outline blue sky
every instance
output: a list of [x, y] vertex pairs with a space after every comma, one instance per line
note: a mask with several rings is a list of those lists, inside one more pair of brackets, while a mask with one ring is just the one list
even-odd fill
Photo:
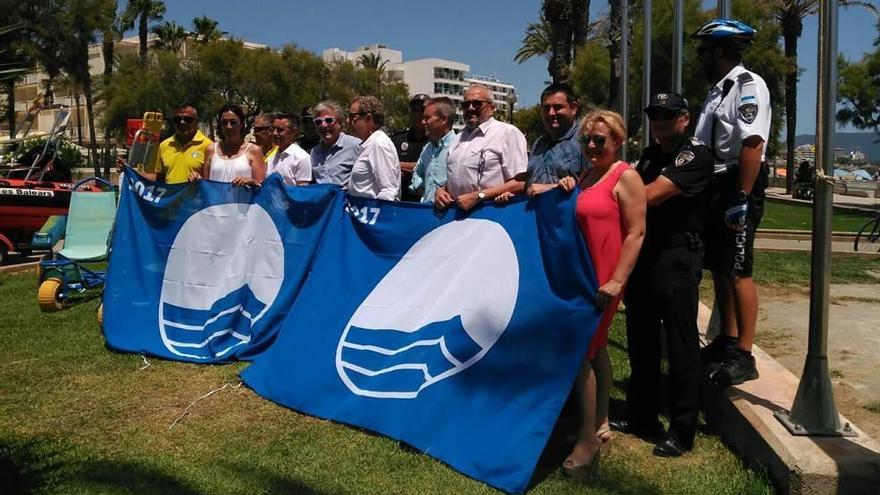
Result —
[[[333, 47], [349, 50], [364, 44], [383, 43], [403, 51], [405, 60], [432, 57], [444, 58], [468, 63], [474, 73], [494, 74], [502, 80], [514, 83], [520, 93], [520, 105], [535, 104], [548, 76], [545, 59], [534, 59], [521, 65], [513, 62], [513, 55], [519, 46], [526, 23], [537, 19], [541, 0], [473, 0], [469, 2], [431, 2], [420, 0], [330, 0], [305, 2], [300, 0], [257, 0], [231, 2], [220, 0], [166, 0], [166, 19], [190, 28], [192, 18], [205, 14], [219, 21], [220, 28], [235, 36], [276, 47], [290, 42], [319, 54], [323, 49]], [[805, 20], [804, 32], [799, 44], [800, 65], [803, 69], [799, 94], [797, 134], [812, 134], [815, 128], [816, 68], [817, 60], [817, 15]], [[839, 51], [853, 61], [871, 49], [876, 34], [873, 16], [860, 9], [840, 9]], [[607, 1], [593, 0], [591, 7], [591, 20], [607, 10]]]

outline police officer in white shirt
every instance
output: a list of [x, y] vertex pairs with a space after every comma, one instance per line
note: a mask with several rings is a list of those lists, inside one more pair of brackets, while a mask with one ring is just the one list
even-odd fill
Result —
[[507, 201], [512, 195], [524, 191], [524, 182], [515, 180], [515, 176], [526, 172], [528, 162], [525, 137], [517, 128], [510, 124], [497, 121], [493, 118], [495, 110], [491, 92], [487, 87], [474, 85], [465, 92], [462, 104], [466, 128], [451, 141], [447, 161], [448, 183], [438, 188], [435, 197], [435, 207], [443, 209], [455, 203], [461, 208], [467, 210], [486, 200], [501, 202]]
[[734, 19], [715, 19], [699, 29], [692, 37], [701, 42], [698, 51], [701, 63], [709, 79], [717, 82], [710, 90], [698, 120], [694, 136], [707, 144], [715, 156], [714, 193], [706, 222], [706, 264], [712, 271], [721, 312], [722, 334], [702, 351], [703, 364], [714, 381], [723, 386], [740, 383], [757, 378], [758, 374], [751, 351], [756, 329], [758, 300], [752, 274], [754, 237], [763, 213], [764, 194], [768, 173], [764, 158], [770, 131], [771, 111], [769, 92], [763, 78], [742, 66], [742, 51], [750, 45], [757, 31], [747, 25]]

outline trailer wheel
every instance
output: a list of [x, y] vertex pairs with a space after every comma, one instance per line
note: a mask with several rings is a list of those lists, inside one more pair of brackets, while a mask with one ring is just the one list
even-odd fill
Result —
[[40, 310], [44, 312], [54, 312], [63, 309], [63, 303], [61, 296], [63, 282], [57, 278], [49, 278], [40, 285], [38, 292], [38, 301]]

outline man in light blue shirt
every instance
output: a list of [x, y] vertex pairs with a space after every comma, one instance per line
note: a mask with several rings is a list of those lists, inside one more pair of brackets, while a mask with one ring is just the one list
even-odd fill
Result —
[[416, 193], [421, 189], [421, 203], [434, 203], [436, 188], [447, 183], [447, 157], [450, 143], [455, 136], [452, 126], [456, 115], [454, 102], [446, 96], [429, 99], [425, 106], [422, 122], [429, 140], [421, 153], [413, 172], [413, 177], [409, 188], [411, 192]]
[[316, 183], [323, 184], [328, 183], [347, 187], [351, 173], [352, 167], [360, 151], [361, 140], [356, 137], [348, 135], [342, 132], [343, 110], [338, 104], [332, 101], [323, 101], [315, 106], [312, 111], [314, 123], [321, 141], [311, 149], [310, 156], [313, 178]]
[[554, 83], [547, 87], [541, 94], [541, 113], [545, 131], [533, 144], [529, 160], [525, 187], [528, 195], [533, 196], [556, 186], [559, 180], [567, 176], [571, 176], [577, 179], [589, 163], [582, 154], [582, 149], [579, 139], [579, 125], [576, 121], [579, 108], [579, 103], [571, 87], [564, 83]]

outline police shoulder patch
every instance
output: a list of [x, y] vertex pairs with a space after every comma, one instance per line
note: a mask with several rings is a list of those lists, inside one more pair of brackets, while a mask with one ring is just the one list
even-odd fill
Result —
[[680, 167], [685, 165], [691, 162], [695, 157], [694, 153], [689, 150], [682, 150], [677, 156], [675, 160], [675, 166]]
[[754, 81], [754, 77], [749, 73], [747, 72], [743, 72], [737, 76], [738, 81], [742, 84], [743, 84]]
[[754, 122], [758, 114], [758, 108], [757, 104], [753, 103], [744, 103], [739, 106], [738, 113], [740, 119], [745, 122], [749, 124]]

